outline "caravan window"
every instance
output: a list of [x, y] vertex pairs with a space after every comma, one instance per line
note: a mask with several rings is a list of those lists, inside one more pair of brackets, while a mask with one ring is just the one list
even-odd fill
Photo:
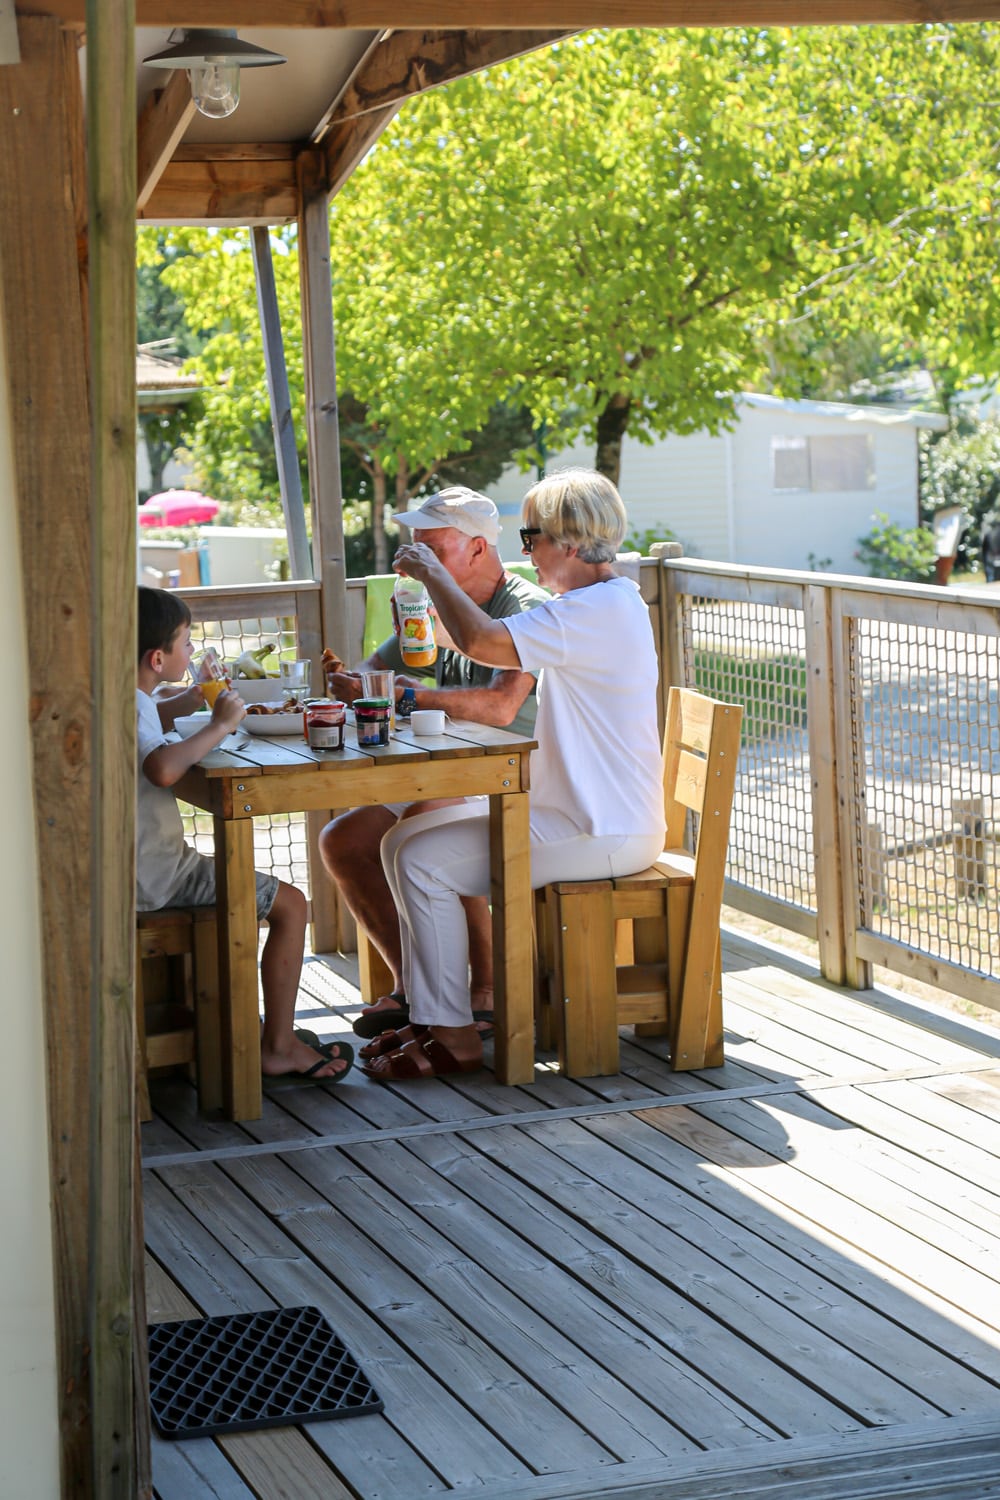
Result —
[[851, 435], [834, 436], [774, 437], [771, 442], [773, 487], [777, 491], [842, 492], [872, 490], [875, 486], [874, 445], [872, 435]]

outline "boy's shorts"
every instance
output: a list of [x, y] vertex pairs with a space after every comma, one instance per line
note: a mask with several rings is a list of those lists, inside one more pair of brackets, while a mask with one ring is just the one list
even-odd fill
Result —
[[[172, 906], [213, 906], [216, 902], [215, 862], [213, 857], [199, 854], [197, 862], [190, 867], [176, 890], [172, 894], [168, 904]], [[256, 906], [258, 921], [267, 918], [277, 895], [279, 880], [274, 875], [255, 870], [256, 894]]]

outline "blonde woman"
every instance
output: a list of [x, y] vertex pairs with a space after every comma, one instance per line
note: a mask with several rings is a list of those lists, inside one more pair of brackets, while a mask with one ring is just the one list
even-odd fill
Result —
[[[626, 530], [626, 511], [616, 488], [606, 477], [591, 471], [567, 470], [542, 480], [527, 493], [522, 508], [521, 541], [551, 599], [522, 615], [492, 621], [466, 597], [429, 548], [415, 541], [398, 549], [394, 569], [424, 582], [456, 647], [475, 662], [539, 673], [536, 739], [531, 768], [531, 876], [534, 889], [560, 878], [595, 879], [625, 875], [644, 868], [661, 853], [664, 832], [661, 757], [657, 720], [657, 658], [647, 610], [635, 583], [616, 575], [613, 562]], [[482, 1063], [482, 1044], [470, 1012], [466, 924], [460, 897], [489, 892], [489, 849], [486, 800], [414, 816], [389, 831], [381, 844], [383, 866], [400, 915], [405, 988], [412, 1025], [379, 1038], [361, 1051], [369, 1076], [384, 1081], [476, 1070]]]

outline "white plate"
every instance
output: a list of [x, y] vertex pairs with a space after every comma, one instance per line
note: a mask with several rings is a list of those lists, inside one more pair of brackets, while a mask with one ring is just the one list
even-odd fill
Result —
[[254, 735], [269, 736], [283, 736], [295, 734], [302, 735], [304, 714], [300, 713], [248, 714], [241, 722], [240, 728]]

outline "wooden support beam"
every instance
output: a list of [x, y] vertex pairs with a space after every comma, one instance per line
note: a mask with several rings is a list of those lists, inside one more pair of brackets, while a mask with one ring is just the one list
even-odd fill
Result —
[[251, 242], [277, 466], [281, 499], [287, 535], [292, 579], [309, 579], [313, 577], [313, 566], [306, 526], [299, 464], [268, 229], [256, 226], [251, 232]]
[[132, 4], [88, 0], [87, 103], [91, 412], [90, 514], [94, 537], [94, 581], [92, 651], [95, 712], [92, 731], [93, 787], [89, 885], [93, 940], [91, 977], [90, 1138], [90, 1338], [92, 1425], [91, 1471], [94, 1496], [132, 1497], [138, 1492], [137, 1451], [148, 1443], [148, 1408], [135, 1411], [135, 1364], [145, 1359], [145, 1297], [133, 1285], [134, 1237], [141, 1234], [140, 1182], [135, 1173], [136, 1139], [134, 953], [135, 870], [134, 857], [136, 734], [134, 679], [125, 665], [134, 656], [136, 633], [136, 578], [135, 208], [136, 186], [135, 42]]
[[525, 30], [505, 32], [473, 30], [427, 32], [398, 30], [370, 49], [336, 102], [314, 132], [313, 141], [319, 143], [334, 126], [403, 101], [413, 96], [501, 62], [548, 46], [568, 35], [564, 30]]
[[[322, 150], [314, 149], [302, 153], [298, 162], [300, 200], [299, 235], [300, 275], [312, 536], [313, 568], [321, 583], [319, 630], [322, 642], [346, 657], [349, 651], [345, 552], [330, 255], [329, 190]], [[309, 854], [314, 946], [320, 951], [330, 951], [338, 945], [338, 902], [335, 888], [321, 866], [316, 841], [327, 816], [323, 813], [309, 813]]]
[[145, 206], [182, 139], [188, 125], [196, 112], [187, 72], [181, 68], [172, 72], [164, 88], [153, 92], [144, 107], [138, 123], [137, 136], [137, 184], [136, 203], [139, 210]]
[[3, 304], [29, 671], [34, 806], [38, 853], [55, 1287], [62, 1496], [79, 1500], [91, 1495], [90, 1453], [92, 1436], [88, 1310], [88, 1257], [91, 916], [92, 686], [91, 644], [93, 607], [88, 394], [77, 214], [86, 187], [77, 179], [83, 114], [76, 41], [53, 20], [19, 19], [20, 64], [0, 68], [0, 294]]
[[[506, 0], [479, 0], [475, 8], [476, 26], [485, 29], [514, 30], [549, 26], [574, 29], [598, 27], [707, 27], [777, 25], [886, 24], [983, 21], [1000, 19], [1000, 0], [841, 0], [698, 0], [524, 0], [515, 8]], [[469, 19], [467, 0], [186, 0], [136, 0], [136, 24], [149, 27], [201, 27], [339, 29], [444, 29], [461, 26]], [[21, 14], [50, 14], [65, 22], [78, 25], [84, 22], [85, 0], [16, 0]]]
[[206, 224], [240, 227], [291, 222], [295, 219], [298, 205], [294, 159], [290, 149], [283, 156], [255, 154], [242, 147], [239, 155], [210, 148], [205, 156], [193, 160], [185, 150], [178, 153], [164, 168], [159, 180], [137, 218], [150, 223], [191, 225]]

